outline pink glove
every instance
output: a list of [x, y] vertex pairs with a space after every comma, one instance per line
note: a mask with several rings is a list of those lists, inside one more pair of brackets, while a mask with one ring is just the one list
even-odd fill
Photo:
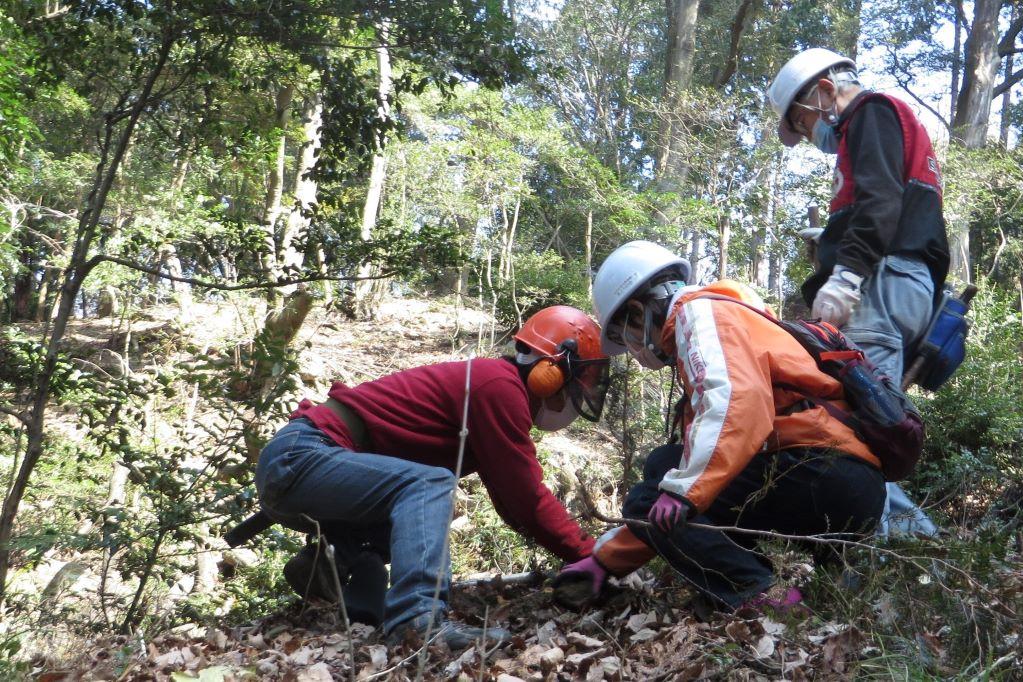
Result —
[[684, 522], [686, 514], [686, 505], [681, 501], [667, 493], [662, 492], [648, 514], [648, 520], [664, 533], [671, 533], [680, 522]]
[[591, 555], [583, 559], [573, 563], [565, 565], [560, 571], [555, 580], [556, 585], [566, 579], [579, 579], [584, 575], [588, 575], [592, 582], [593, 595], [597, 595], [601, 590], [608, 577], [607, 571]]

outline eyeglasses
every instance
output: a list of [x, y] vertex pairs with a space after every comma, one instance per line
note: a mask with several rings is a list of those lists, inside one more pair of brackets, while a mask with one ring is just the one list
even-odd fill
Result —
[[[813, 87], [797, 96], [793, 101], [786, 115], [787, 121], [790, 128], [797, 133], [809, 139], [812, 133], [812, 126], [808, 126], [803, 123], [807, 112], [814, 113], [820, 115], [822, 111], [820, 106], [814, 106], [800, 101], [809, 98], [814, 92], [818, 92], [815, 84]], [[795, 117], [794, 114], [800, 114]]]

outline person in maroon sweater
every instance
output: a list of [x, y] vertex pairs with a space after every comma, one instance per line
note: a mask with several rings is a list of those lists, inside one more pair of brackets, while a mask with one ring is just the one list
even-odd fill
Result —
[[[287, 526], [315, 520], [342, 564], [341, 577], [359, 583], [362, 594], [351, 595], [360, 606], [367, 606], [366, 586], [386, 584], [383, 562], [391, 561], [390, 587], [383, 598], [382, 620], [389, 642], [399, 642], [409, 633], [437, 633], [452, 648], [463, 648], [484, 635], [482, 630], [447, 620], [445, 614], [450, 573], [447, 537], [457, 473], [478, 473], [500, 515], [508, 524], [569, 563], [590, 555], [594, 543], [543, 483], [543, 475], [530, 434], [531, 426], [556, 431], [580, 416], [595, 422], [599, 418], [607, 385], [608, 360], [601, 350], [598, 325], [581, 310], [557, 305], [534, 314], [516, 334], [516, 357], [448, 362], [401, 371], [354, 387], [335, 382], [322, 404], [303, 400], [286, 425], [262, 451], [255, 476], [262, 510]], [[289, 582], [302, 594], [318, 586], [328, 593], [334, 578], [318, 578], [312, 562], [321, 550], [311, 544], [284, 569]], [[508, 638], [508, 632], [490, 627], [485, 635], [496, 642]]]

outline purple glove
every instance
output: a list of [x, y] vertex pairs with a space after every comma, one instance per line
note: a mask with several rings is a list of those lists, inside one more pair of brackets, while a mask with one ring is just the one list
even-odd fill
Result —
[[686, 505], [681, 501], [667, 493], [662, 492], [648, 514], [648, 520], [664, 533], [671, 533], [678, 524], [684, 521], [686, 514]]
[[582, 575], [588, 575], [592, 582], [593, 595], [599, 594], [608, 576], [607, 572], [591, 555], [583, 559], [573, 563], [565, 565], [560, 571], [555, 581], [556, 583], [563, 578], [572, 579], [581, 578]]

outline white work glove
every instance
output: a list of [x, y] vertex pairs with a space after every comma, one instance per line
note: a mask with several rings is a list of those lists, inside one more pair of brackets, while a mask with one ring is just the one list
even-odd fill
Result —
[[840, 265], [836, 265], [831, 276], [817, 293], [812, 306], [811, 315], [839, 328], [847, 322], [853, 310], [861, 298], [860, 287], [864, 278], [852, 270]]

